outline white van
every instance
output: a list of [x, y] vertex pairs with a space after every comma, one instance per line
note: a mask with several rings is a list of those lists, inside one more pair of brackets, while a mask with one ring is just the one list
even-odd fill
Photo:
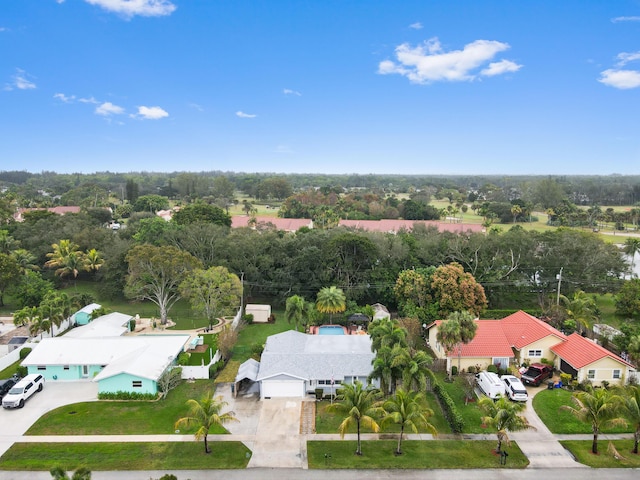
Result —
[[15, 408], [22, 408], [26, 400], [36, 393], [42, 390], [44, 386], [44, 379], [42, 375], [38, 374], [31, 374], [26, 376], [11, 388], [2, 400], [2, 405], [4, 409]]
[[505, 395], [505, 386], [496, 373], [485, 371], [476, 374], [477, 383], [479, 387], [485, 395], [494, 400], [499, 398]]

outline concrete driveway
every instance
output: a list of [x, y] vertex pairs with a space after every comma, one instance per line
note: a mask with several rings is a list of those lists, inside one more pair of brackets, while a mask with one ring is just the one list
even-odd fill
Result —
[[28, 400], [23, 408], [10, 410], [0, 409], [0, 451], [0, 455], [7, 451], [14, 442], [19, 441], [21, 436], [44, 414], [54, 409], [64, 405], [80, 402], [97, 400], [98, 383], [88, 382], [47, 382], [42, 392], [37, 393]]

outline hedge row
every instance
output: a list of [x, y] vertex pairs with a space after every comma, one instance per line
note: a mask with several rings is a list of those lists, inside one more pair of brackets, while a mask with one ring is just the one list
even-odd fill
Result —
[[458, 434], [463, 432], [465, 426], [463, 417], [460, 415], [454, 402], [444, 388], [436, 381], [433, 386], [433, 390], [437, 397], [443, 410], [444, 415], [452, 430], [452, 432]]
[[[501, 319], [520, 311], [519, 309], [490, 309], [482, 312], [480, 317], [483, 319]], [[537, 309], [531, 309], [527, 310], [522, 310], [527, 313], [539, 319], [542, 315], [542, 311]]]
[[147, 393], [130, 392], [122, 391], [116, 392], [104, 392], [98, 393], [98, 399], [101, 400], [154, 400], [157, 398], [157, 394]]

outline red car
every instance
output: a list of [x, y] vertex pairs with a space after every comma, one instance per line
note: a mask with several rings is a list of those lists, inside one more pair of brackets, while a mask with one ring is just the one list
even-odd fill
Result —
[[539, 386], [542, 382], [544, 380], [553, 376], [553, 368], [547, 365], [542, 364], [538, 363], [532, 363], [528, 368], [521, 376], [521, 381], [525, 384], [536, 386]]

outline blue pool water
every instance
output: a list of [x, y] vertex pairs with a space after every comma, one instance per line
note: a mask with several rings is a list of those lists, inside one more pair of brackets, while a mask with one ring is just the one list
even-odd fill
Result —
[[320, 326], [318, 329], [318, 334], [321, 335], [344, 335], [344, 331], [342, 327], [337, 325], [332, 325], [334, 326]]

